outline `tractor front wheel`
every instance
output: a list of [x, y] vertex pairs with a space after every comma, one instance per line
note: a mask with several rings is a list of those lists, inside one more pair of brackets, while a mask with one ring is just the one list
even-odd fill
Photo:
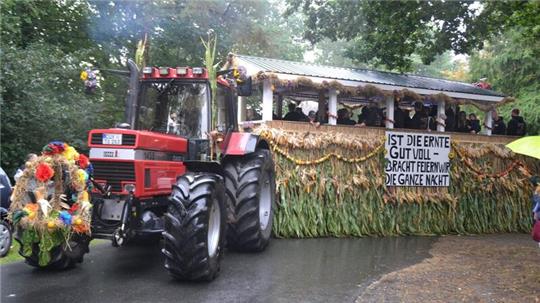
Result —
[[226, 197], [222, 178], [218, 175], [207, 173], [188, 173], [178, 178], [173, 188], [167, 213], [165, 215], [165, 225], [163, 234], [164, 240], [164, 247], [162, 251], [165, 256], [165, 267], [174, 278], [182, 280], [200, 280], [211, 281], [216, 277], [220, 269], [225, 228], [225, 211], [224, 204]]

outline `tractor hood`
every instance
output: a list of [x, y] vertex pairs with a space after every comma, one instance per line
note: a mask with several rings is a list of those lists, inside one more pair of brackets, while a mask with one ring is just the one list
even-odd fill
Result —
[[181, 137], [154, 132], [122, 129], [118, 129], [94, 129], [89, 132], [88, 145], [91, 148], [106, 148], [144, 150], [155, 151], [169, 153], [187, 153], [188, 140]]

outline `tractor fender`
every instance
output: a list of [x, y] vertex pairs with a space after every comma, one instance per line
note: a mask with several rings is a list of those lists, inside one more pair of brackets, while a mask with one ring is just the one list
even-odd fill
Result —
[[224, 176], [224, 170], [222, 166], [219, 162], [211, 161], [198, 161], [188, 160], [190, 161], [185, 161], [182, 163], [186, 166], [186, 170], [192, 172], [207, 172], [216, 174], [220, 176]]
[[269, 149], [269, 144], [265, 140], [261, 138], [257, 135], [252, 133], [248, 133], [232, 132], [226, 143], [226, 147], [224, 151], [224, 156], [240, 156], [255, 152], [256, 149]]

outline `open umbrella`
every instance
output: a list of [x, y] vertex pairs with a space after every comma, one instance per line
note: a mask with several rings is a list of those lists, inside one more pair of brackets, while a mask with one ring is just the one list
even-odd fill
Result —
[[515, 153], [521, 154], [540, 159], [540, 136], [527, 136], [529, 137], [524, 137], [505, 145]]

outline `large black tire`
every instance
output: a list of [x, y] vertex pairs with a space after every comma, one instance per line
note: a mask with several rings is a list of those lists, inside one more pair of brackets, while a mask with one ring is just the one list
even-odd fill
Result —
[[275, 203], [275, 170], [270, 151], [261, 149], [254, 152], [243, 157], [238, 157], [230, 159], [224, 164], [225, 174], [225, 183], [228, 194], [231, 198], [234, 206], [234, 213], [235, 222], [229, 223], [227, 236], [228, 244], [231, 248], [241, 251], [261, 251], [265, 249], [269, 242], [271, 234], [273, 219], [273, 210]]
[[163, 234], [164, 244], [162, 251], [165, 256], [165, 267], [173, 277], [180, 280], [211, 281], [217, 276], [220, 270], [220, 264], [223, 250], [225, 227], [225, 201], [226, 197], [222, 178], [216, 174], [204, 173], [188, 173], [178, 178], [173, 188], [167, 213], [165, 215], [165, 225]]
[[[51, 260], [49, 264], [45, 266], [39, 266], [39, 247], [37, 243], [33, 244], [31, 256], [23, 256], [28, 265], [42, 269], [64, 270], [75, 267], [77, 263], [83, 263], [84, 255], [89, 252], [89, 246], [90, 238], [87, 236], [74, 234], [69, 242], [69, 246], [65, 244], [55, 247], [51, 251]], [[16, 233], [15, 239], [21, 244], [19, 233]], [[19, 255], [23, 255], [22, 245], [20, 245]]]

